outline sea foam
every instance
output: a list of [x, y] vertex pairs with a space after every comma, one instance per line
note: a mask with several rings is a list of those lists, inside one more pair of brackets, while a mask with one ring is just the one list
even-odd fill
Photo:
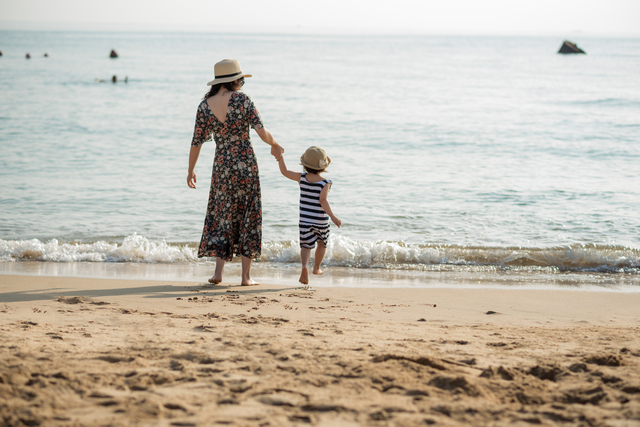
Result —
[[[330, 239], [325, 258], [326, 266], [414, 270], [419, 269], [445, 269], [451, 266], [477, 266], [507, 269], [529, 269], [550, 268], [562, 271], [584, 271], [640, 274], [640, 250], [626, 247], [590, 245], [573, 245], [543, 248], [509, 247], [479, 247], [444, 245], [411, 245], [400, 242], [354, 240], [344, 236], [334, 235]], [[150, 240], [134, 233], [119, 242], [100, 241], [87, 243], [75, 242], [61, 242], [55, 239], [44, 242], [37, 239], [23, 240], [0, 240], [0, 261], [93, 262], [168, 263], [192, 263], [204, 260], [197, 257], [196, 244], [174, 244], [159, 240]], [[263, 242], [261, 262], [282, 263], [300, 263], [300, 250], [297, 242], [292, 240]]]
[[145, 237], [135, 234], [125, 238], [120, 244], [101, 241], [90, 243], [62, 243], [55, 239], [44, 242], [37, 239], [8, 241], [0, 239], [0, 261], [37, 261], [60, 262], [133, 262], [164, 263], [187, 262], [195, 260], [196, 256], [193, 249], [186, 246], [169, 245], [164, 241], [151, 241]]

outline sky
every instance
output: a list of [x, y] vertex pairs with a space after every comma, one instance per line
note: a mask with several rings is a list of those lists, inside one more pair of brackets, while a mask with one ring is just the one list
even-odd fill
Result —
[[569, 35], [573, 34], [598, 35], [640, 36], [640, 0], [324, 0], [320, 1], [300, 0], [246, 0], [240, 1], [196, 0], [0, 0], [0, 29], [141, 30], [171, 30], [186, 31], [296, 33], [347, 33], [521, 35]]

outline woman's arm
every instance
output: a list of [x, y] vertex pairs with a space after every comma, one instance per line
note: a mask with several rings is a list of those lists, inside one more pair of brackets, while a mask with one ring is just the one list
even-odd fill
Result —
[[333, 214], [331, 207], [327, 199], [329, 191], [331, 184], [326, 184], [323, 188], [321, 192], [319, 200], [322, 207], [329, 216], [334, 224], [340, 228], [341, 226], [341, 220]]
[[277, 159], [284, 153], [284, 149], [278, 144], [268, 129], [263, 127], [257, 128], [255, 130], [261, 139], [266, 143], [271, 146], [271, 154]]
[[190, 188], [196, 188], [196, 175], [194, 170], [201, 150], [202, 145], [194, 146], [192, 145], [190, 150], [189, 161], [189, 166], [188, 170], [187, 183]]
[[301, 173], [288, 170], [283, 155], [279, 155], [281, 156], [278, 158], [279, 166], [280, 170], [283, 175], [289, 179], [299, 182], [300, 182]]

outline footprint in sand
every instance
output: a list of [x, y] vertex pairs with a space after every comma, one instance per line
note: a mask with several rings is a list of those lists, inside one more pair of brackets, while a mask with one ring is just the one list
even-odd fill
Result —
[[79, 304], [86, 303], [96, 305], [108, 305], [112, 304], [107, 302], [101, 301], [95, 301], [91, 298], [78, 296], [74, 296], [72, 297], [59, 297], [55, 300], [58, 302], [68, 304]]
[[55, 301], [67, 304], [79, 304], [84, 303], [83, 298], [81, 297], [60, 297]]

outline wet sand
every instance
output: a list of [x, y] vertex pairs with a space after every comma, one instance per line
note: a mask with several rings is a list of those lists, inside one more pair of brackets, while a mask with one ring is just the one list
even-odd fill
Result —
[[640, 293], [505, 289], [317, 288], [309, 292], [294, 286], [265, 285], [247, 288], [225, 283], [217, 287], [195, 282], [179, 282], [0, 275], [0, 424], [10, 426], [192, 426], [225, 425], [250, 426], [427, 426], [528, 426], [532, 425], [639, 426], [640, 418]]

